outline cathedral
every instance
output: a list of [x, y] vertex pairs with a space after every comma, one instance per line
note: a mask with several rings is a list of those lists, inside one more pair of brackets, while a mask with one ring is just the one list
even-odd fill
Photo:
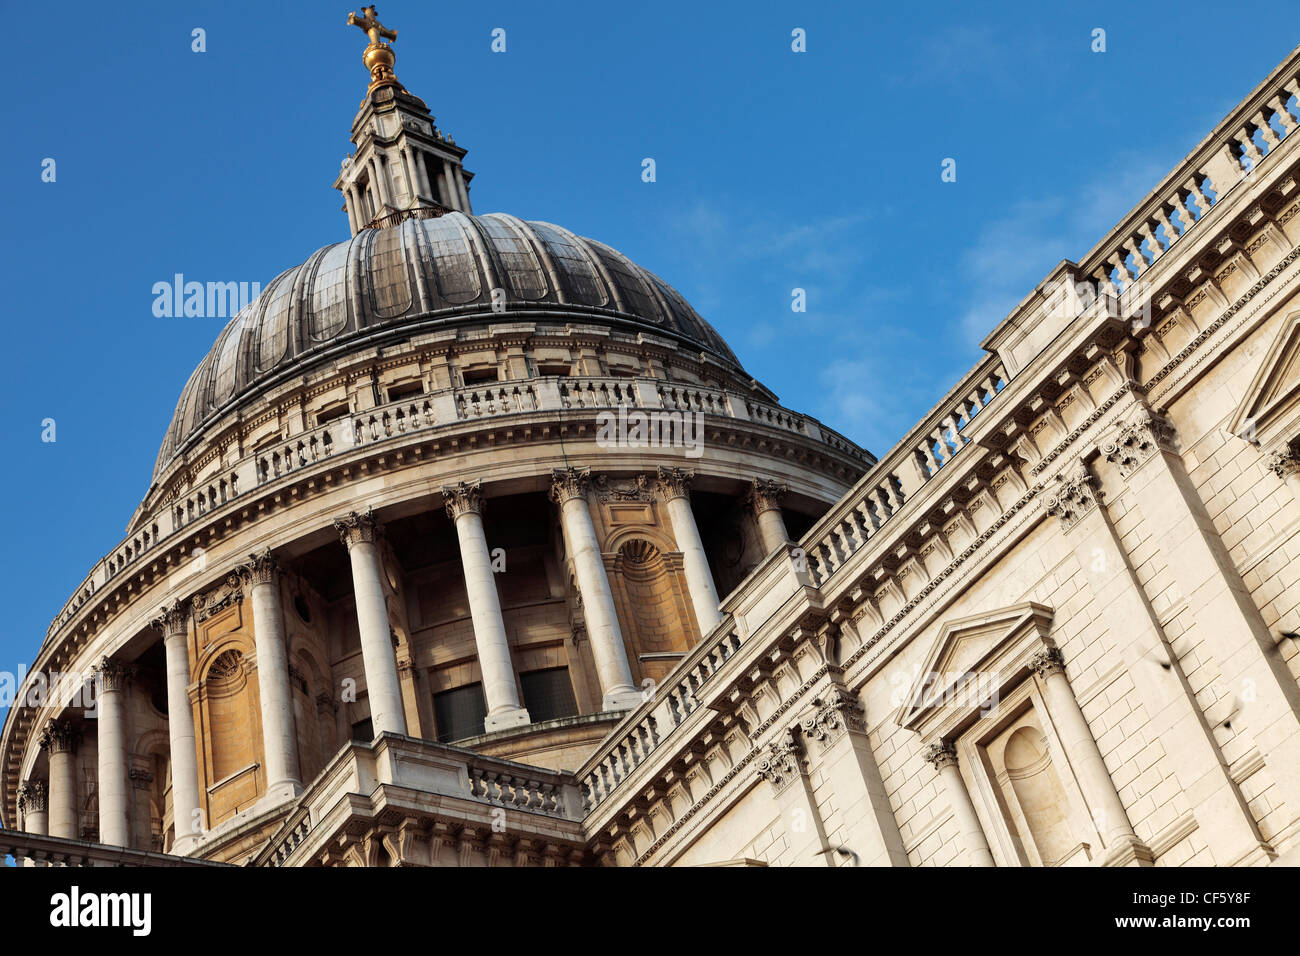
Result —
[[474, 211], [466, 153], [397, 77], [392, 31], [370, 6], [347, 21], [363, 30], [369, 80], [335, 184], [351, 232], [272, 280], [229, 320], [182, 390], [145, 495], [118, 541], [55, 615], [0, 736], [0, 846], [21, 865], [328, 867], [465, 866], [1238, 866], [1300, 863], [1300, 296], [1300, 135], [1300, 49], [1295, 50], [1079, 261], [1061, 261], [982, 341], [983, 356], [883, 458], [777, 399], [670, 283], [607, 245], [554, 224]]

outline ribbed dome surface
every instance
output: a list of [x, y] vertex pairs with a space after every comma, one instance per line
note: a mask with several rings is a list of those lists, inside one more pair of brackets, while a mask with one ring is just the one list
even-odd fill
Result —
[[740, 364], [716, 331], [670, 286], [614, 249], [546, 222], [528, 222], [503, 214], [469, 216], [456, 212], [437, 218], [407, 221], [388, 229], [366, 229], [348, 241], [327, 246], [275, 279], [225, 327], [184, 388], [159, 453], [154, 478], [215, 412], [255, 394], [259, 388], [293, 367], [305, 368], [350, 339], [390, 331], [400, 336], [404, 326], [434, 324], [490, 314], [492, 289], [503, 288], [508, 313], [544, 309], [573, 313], [575, 320], [601, 322], [685, 340], [733, 365]]

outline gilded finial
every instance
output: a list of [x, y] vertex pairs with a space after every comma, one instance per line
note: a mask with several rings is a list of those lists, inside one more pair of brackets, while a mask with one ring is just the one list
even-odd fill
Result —
[[356, 26], [367, 34], [370, 41], [363, 54], [363, 62], [371, 75], [371, 88], [381, 84], [401, 85], [397, 80], [393, 68], [395, 61], [395, 51], [383, 40], [396, 40], [398, 31], [388, 29], [378, 19], [376, 6], [361, 7], [363, 16], [359, 18], [355, 12], [349, 13], [347, 24]]

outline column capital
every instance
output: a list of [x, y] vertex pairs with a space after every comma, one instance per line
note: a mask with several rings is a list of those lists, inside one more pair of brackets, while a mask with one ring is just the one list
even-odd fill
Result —
[[48, 811], [48, 787], [46, 782], [41, 780], [32, 780], [23, 784], [18, 788], [17, 801], [18, 809], [26, 814], [44, 812]]
[[666, 500], [689, 497], [689, 485], [695, 476], [693, 470], [660, 466], [657, 470], [657, 485], [660, 495]]
[[1096, 477], [1085, 463], [1080, 462], [1072, 471], [1056, 475], [1057, 487], [1044, 504], [1045, 513], [1059, 519], [1067, 531], [1074, 527], [1083, 517], [1097, 507], [1100, 499]]
[[1113, 437], [1100, 446], [1100, 452], [1107, 460], [1118, 467], [1121, 476], [1126, 480], [1145, 463], [1161, 451], [1176, 451], [1176, 434], [1173, 424], [1165, 417], [1141, 405], [1128, 422], [1119, 425]]
[[1038, 652], [1029, 660], [1029, 667], [1037, 673], [1039, 677], [1045, 678], [1051, 674], [1058, 673], [1065, 674], [1065, 663], [1063, 655], [1058, 647], [1048, 647]]
[[354, 545], [360, 543], [374, 543], [377, 539], [382, 527], [374, 516], [371, 508], [363, 514], [353, 511], [344, 516], [333, 521], [333, 526], [340, 536], [342, 542], [350, 549]]
[[835, 686], [824, 696], [813, 701], [818, 710], [800, 722], [804, 738], [816, 739], [825, 747], [830, 747], [846, 730], [865, 731], [864, 709], [856, 696]]
[[102, 692], [125, 690], [134, 673], [134, 669], [128, 665], [113, 660], [105, 656], [93, 669]]
[[780, 500], [789, 493], [789, 488], [785, 483], [770, 479], [754, 479], [746, 500], [756, 515], [768, 511], [780, 511]]
[[958, 763], [956, 748], [951, 742], [939, 741], [926, 748], [923, 752], [923, 759], [934, 767], [938, 771], [948, 767], [956, 767]]
[[246, 589], [259, 584], [274, 584], [277, 580], [279, 565], [269, 548], [258, 554], [251, 554], [249, 561], [239, 566], [238, 573], [241, 584]]
[[150, 626], [163, 634], [164, 638], [180, 635], [185, 635], [187, 631], [190, 612], [190, 604], [183, 600], [177, 600], [169, 604], [163, 606], [158, 613], [150, 622]]
[[766, 752], [759, 761], [756, 772], [761, 779], [766, 780], [778, 794], [790, 785], [801, 773], [800, 758], [802, 747], [795, 737], [791, 729], [787, 729], [778, 738], [767, 745]]
[[441, 489], [444, 499], [444, 506], [448, 517], [454, 521], [462, 515], [469, 513], [482, 515], [485, 501], [482, 492], [480, 479], [472, 482], [459, 482], [454, 485], [444, 485]]
[[553, 469], [550, 496], [553, 501], [562, 505], [568, 501], [578, 498], [585, 498], [591, 482], [591, 472], [589, 467], [570, 467], [562, 469]]
[[136, 768], [132, 768], [128, 774], [134, 788], [142, 790], [150, 790], [154, 778], [154, 774], [148, 771]]
[[45, 727], [41, 734], [39, 741], [41, 747], [47, 749], [52, 753], [74, 753], [81, 734], [70, 722], [64, 720], [51, 720]]
[[1272, 471], [1281, 479], [1294, 478], [1300, 475], [1300, 439], [1296, 439], [1268, 452], [1265, 461], [1265, 467]]

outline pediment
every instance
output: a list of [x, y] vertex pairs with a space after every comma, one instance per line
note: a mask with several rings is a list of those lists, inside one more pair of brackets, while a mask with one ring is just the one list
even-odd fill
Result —
[[1230, 429], [1231, 433], [1263, 446], [1289, 442], [1300, 428], [1300, 311], [1288, 317], [1271, 344], [1234, 417]]
[[963, 720], [981, 707], [987, 690], [1000, 688], [1002, 682], [1013, 679], [1026, 670], [1028, 660], [1040, 649], [1053, 646], [1048, 635], [1054, 613], [1053, 608], [1032, 601], [945, 622], [918, 673], [898, 718], [898, 724], [925, 734], [934, 724]]

